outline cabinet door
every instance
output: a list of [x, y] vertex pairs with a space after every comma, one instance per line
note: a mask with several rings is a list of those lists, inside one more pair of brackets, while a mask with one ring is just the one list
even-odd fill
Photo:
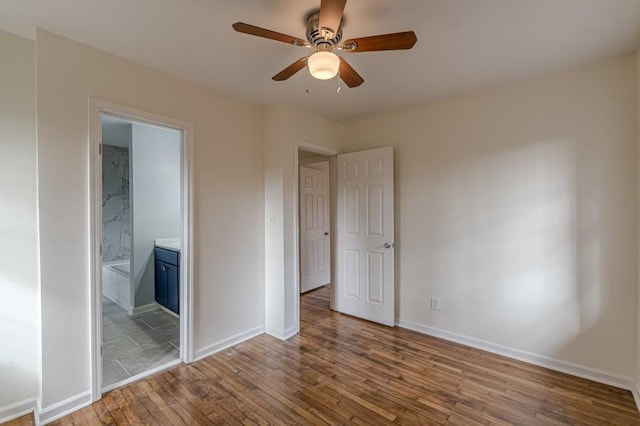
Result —
[[177, 314], [179, 314], [179, 268], [175, 266], [171, 265], [167, 265], [167, 303], [166, 307], [171, 310]]
[[155, 298], [156, 302], [164, 306], [167, 306], [168, 300], [168, 264], [160, 261], [155, 261]]

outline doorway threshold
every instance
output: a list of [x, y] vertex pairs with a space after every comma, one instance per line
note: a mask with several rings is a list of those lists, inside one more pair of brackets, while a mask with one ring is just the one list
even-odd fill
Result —
[[119, 382], [114, 383], [109, 385], [102, 388], [102, 392], [105, 393], [129, 384], [140, 380], [147, 377], [151, 376], [168, 369], [181, 364], [183, 362], [179, 359], [176, 359], [165, 364], [155, 367]]

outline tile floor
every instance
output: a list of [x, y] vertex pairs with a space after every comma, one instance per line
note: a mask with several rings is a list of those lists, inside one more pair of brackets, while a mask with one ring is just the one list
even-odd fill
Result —
[[103, 297], [103, 386], [108, 386], [160, 365], [179, 359], [179, 319], [160, 309], [133, 316], [127, 314], [125, 310], [108, 299]]

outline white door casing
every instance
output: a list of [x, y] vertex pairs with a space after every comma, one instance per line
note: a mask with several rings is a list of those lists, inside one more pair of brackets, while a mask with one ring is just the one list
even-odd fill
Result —
[[299, 174], [300, 179], [299, 186], [300, 260], [300, 292], [303, 293], [330, 283], [330, 246], [329, 219], [329, 171], [327, 166], [323, 171], [308, 167], [300, 167]]
[[337, 160], [337, 214], [338, 220], [336, 309], [340, 312], [387, 325], [393, 326], [395, 314], [394, 287], [394, 208], [393, 151], [392, 146], [369, 150], [338, 155]]
[[[180, 277], [180, 360], [188, 364], [194, 360], [193, 278], [193, 259], [191, 255], [193, 251], [193, 179], [194, 161], [193, 150], [195, 134], [193, 124], [179, 120], [94, 98], [89, 98], [89, 136], [91, 205], [90, 211], [91, 301], [91, 401], [95, 402], [102, 397], [102, 260], [101, 252], [102, 236], [102, 160], [101, 153], [102, 133], [101, 114], [112, 115], [134, 121], [182, 130], [181, 199], [182, 243]], [[153, 369], [147, 373], [153, 374]]]

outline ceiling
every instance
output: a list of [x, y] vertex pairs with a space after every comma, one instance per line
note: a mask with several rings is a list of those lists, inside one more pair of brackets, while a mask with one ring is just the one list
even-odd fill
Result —
[[414, 30], [419, 41], [411, 51], [343, 53], [366, 81], [361, 87], [336, 92], [337, 80], [322, 82], [310, 78], [310, 93], [306, 94], [307, 72], [300, 72], [286, 82], [273, 82], [272, 76], [307, 53], [306, 49], [234, 32], [230, 25], [240, 21], [304, 39], [304, 16], [319, 5], [320, 0], [3, 0], [0, 4], [0, 29], [34, 39], [36, 26], [196, 83], [228, 96], [266, 106], [278, 103], [289, 104], [342, 123], [406, 108], [466, 92], [503, 85], [637, 51], [640, 46], [640, 0], [347, 0], [342, 39], [409, 30]]

